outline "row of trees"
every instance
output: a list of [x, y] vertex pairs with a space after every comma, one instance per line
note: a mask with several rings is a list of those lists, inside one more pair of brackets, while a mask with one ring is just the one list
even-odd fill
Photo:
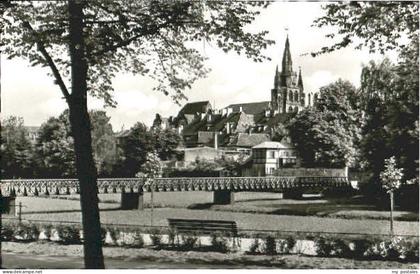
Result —
[[419, 149], [418, 120], [418, 63], [412, 61], [418, 58], [410, 53], [417, 51], [418, 45], [412, 45], [409, 51], [402, 53], [399, 64], [393, 64], [386, 58], [381, 63], [370, 62], [363, 67], [361, 78], [361, 86], [357, 90], [350, 82], [339, 80], [320, 89], [319, 101], [312, 107], [304, 110], [296, 115], [287, 126], [291, 140], [295, 145], [302, 160], [302, 164], [307, 167], [350, 167], [368, 172], [369, 180], [378, 182], [380, 173], [384, 168], [385, 159], [395, 156], [398, 163], [404, 170], [404, 180], [409, 180], [417, 177], [418, 171], [418, 153]]
[[[339, 167], [347, 166], [366, 171], [368, 181], [377, 185], [376, 191], [380, 189], [380, 173], [384, 168], [385, 160], [393, 156], [400, 167], [404, 170], [403, 181], [418, 180], [419, 122], [418, 116], [419, 110], [419, 76], [418, 3], [413, 2], [399, 3], [382, 3], [352, 2], [350, 3], [333, 3], [325, 6], [326, 16], [319, 18], [314, 24], [319, 27], [333, 26], [339, 29], [338, 33], [333, 33], [326, 37], [336, 39], [340, 34], [342, 39], [333, 45], [313, 54], [317, 55], [333, 51], [352, 44], [352, 37], [362, 38], [360, 44], [355, 45], [356, 48], [368, 47], [370, 51], [384, 53], [388, 50], [395, 50], [399, 55], [396, 65], [386, 58], [379, 62], [371, 61], [362, 67], [360, 88], [356, 89], [351, 83], [340, 80], [320, 89], [319, 100], [314, 106], [299, 113], [290, 122], [287, 129], [305, 166]], [[369, 21], [371, 27], [356, 27], [363, 26]]]
[[[12, 116], [2, 120], [1, 156], [1, 168], [2, 178], [50, 178], [75, 177], [76, 172], [75, 165], [74, 142], [71, 134], [68, 115], [68, 109], [58, 117], [51, 117], [39, 128], [36, 140], [31, 143], [28, 130], [25, 126], [22, 118]], [[145, 162], [147, 153], [156, 151], [160, 160], [168, 160], [176, 157], [176, 149], [182, 140], [176, 132], [159, 128], [148, 129], [143, 123], [137, 123], [126, 133], [124, 137], [118, 138], [114, 132], [109, 118], [104, 111], [90, 111], [92, 131], [93, 156], [99, 177], [133, 177]]]

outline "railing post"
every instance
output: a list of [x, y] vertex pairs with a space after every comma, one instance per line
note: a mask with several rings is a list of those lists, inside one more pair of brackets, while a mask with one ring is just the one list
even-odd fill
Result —
[[144, 207], [143, 202], [143, 191], [140, 191], [136, 193], [124, 192], [121, 193], [121, 203], [120, 205], [122, 210], [129, 210], [134, 209], [143, 210]]
[[215, 190], [213, 193], [213, 203], [216, 204], [233, 204], [234, 202], [234, 192], [230, 190]]

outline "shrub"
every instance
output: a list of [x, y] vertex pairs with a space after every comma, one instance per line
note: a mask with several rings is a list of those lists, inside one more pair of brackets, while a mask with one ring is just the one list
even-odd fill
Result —
[[[170, 246], [175, 247], [176, 243], [175, 242], [176, 239], [178, 239], [177, 231], [173, 229], [169, 229], [168, 234], [168, 241], [169, 245], [172, 245]], [[177, 241], [178, 243], [176, 244], [179, 244], [179, 241]]]
[[331, 252], [333, 248], [331, 241], [328, 240], [323, 237], [320, 237], [315, 240], [316, 251], [317, 255], [323, 257], [327, 257], [331, 255]]
[[357, 258], [361, 258], [366, 255], [365, 254], [369, 247], [373, 245], [373, 243], [371, 240], [365, 239], [358, 239], [353, 241], [354, 248], [353, 249], [353, 257]]
[[279, 251], [276, 253], [289, 254], [291, 250], [292, 250], [296, 243], [296, 240], [290, 236], [286, 239], [282, 239], [278, 241], [277, 250]]
[[105, 228], [101, 228], [101, 241], [104, 246], [106, 241], [107, 230]]
[[371, 246], [366, 252], [366, 256], [375, 258], [379, 258], [391, 260], [396, 260], [398, 259], [414, 261], [418, 261], [418, 243], [417, 239], [412, 242], [409, 241], [400, 237], [394, 237], [392, 240], [379, 242]]
[[332, 255], [340, 257], [352, 257], [352, 253], [350, 249], [349, 244], [344, 241], [345, 240], [339, 239], [336, 239], [331, 242], [332, 247]]
[[133, 241], [130, 245], [131, 247], [136, 248], [143, 248], [144, 246], [144, 241], [142, 235], [141, 236], [140, 232], [135, 232], [133, 237]]
[[46, 238], [45, 240], [48, 241], [50, 241], [51, 235], [52, 237], [52, 232], [53, 226], [51, 225], [46, 225], [42, 226], [43, 231]]
[[108, 231], [111, 239], [114, 245], [117, 245], [118, 240], [120, 235], [120, 231], [116, 228], [112, 227], [107, 229], [109, 230]]
[[11, 223], [6, 224], [2, 225], [1, 230], [1, 241], [11, 241], [15, 238], [13, 238], [15, 229], [15, 225]]
[[263, 246], [263, 253], [267, 254], [268, 255], [275, 255], [277, 253], [276, 248], [276, 241], [274, 237], [270, 235], [268, 235], [265, 239], [265, 244]]
[[260, 243], [258, 238], [255, 238], [253, 243], [251, 245], [249, 251], [250, 254], [255, 254], [259, 253], [260, 249]]
[[197, 244], [198, 238], [199, 237], [195, 234], [194, 234], [186, 235], [188, 234], [184, 234], [182, 235], [181, 236], [182, 240], [182, 244], [181, 248], [185, 250], [191, 250], [195, 248]]
[[39, 230], [37, 226], [33, 224], [25, 224], [21, 223], [16, 226], [15, 225], [15, 230], [13, 234], [14, 238], [19, 240], [28, 241], [34, 241], [38, 240], [39, 236]]
[[153, 230], [150, 234], [151, 242], [152, 240], [152, 245], [155, 246], [160, 247], [162, 244], [162, 236], [160, 232], [161, 231], [155, 230]]
[[215, 233], [211, 235], [211, 242], [212, 250], [215, 251], [223, 253], [226, 253], [231, 251], [229, 247], [228, 238], [219, 233]]
[[406, 251], [403, 255], [405, 260], [409, 261], [410, 262], [418, 262], [419, 260], [419, 241], [417, 240], [413, 240], [415, 241], [407, 242], [407, 246]]
[[79, 244], [81, 243], [80, 236], [80, 229], [74, 226], [67, 226], [61, 225], [56, 227], [57, 232], [60, 239], [59, 241], [64, 244]]

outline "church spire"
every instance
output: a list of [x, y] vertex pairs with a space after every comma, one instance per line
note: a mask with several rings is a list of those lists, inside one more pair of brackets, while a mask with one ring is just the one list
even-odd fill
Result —
[[286, 75], [290, 75], [293, 70], [292, 69], [292, 60], [290, 50], [289, 39], [287, 34], [286, 42], [285, 43], [285, 47], [283, 55], [282, 64], [282, 74]]
[[301, 67], [299, 67], [299, 71], [298, 82], [298, 87], [302, 89], [303, 91], [303, 83], [301, 71]]
[[274, 86], [276, 89], [279, 85], [279, 80], [278, 80], [279, 78], [278, 73], [279, 75], [278, 69], [278, 65], [276, 65], [276, 68], [274, 80]]

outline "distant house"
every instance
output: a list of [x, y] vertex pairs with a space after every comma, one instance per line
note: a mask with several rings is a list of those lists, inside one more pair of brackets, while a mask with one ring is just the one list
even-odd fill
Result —
[[296, 165], [297, 161], [295, 150], [290, 144], [284, 143], [267, 141], [252, 147], [252, 155], [251, 160], [246, 163], [243, 168], [242, 173], [243, 176], [263, 176], [272, 175], [274, 172], [276, 170], [283, 167], [290, 167]]

